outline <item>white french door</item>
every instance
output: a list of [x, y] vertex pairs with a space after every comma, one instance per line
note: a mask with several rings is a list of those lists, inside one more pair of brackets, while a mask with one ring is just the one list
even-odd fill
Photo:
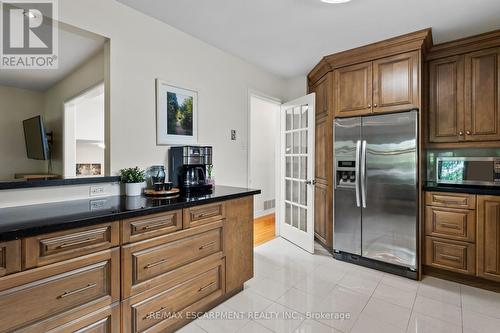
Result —
[[314, 181], [315, 115], [315, 94], [313, 93], [282, 105], [280, 120], [281, 141], [280, 149], [281, 163], [280, 182], [281, 186], [280, 195], [280, 235], [308, 252], [314, 253]]

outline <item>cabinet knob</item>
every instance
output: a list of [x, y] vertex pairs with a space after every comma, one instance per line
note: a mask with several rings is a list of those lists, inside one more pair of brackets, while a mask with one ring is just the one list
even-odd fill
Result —
[[371, 108], [373, 106], [370, 104], [368, 104], [368, 108]]
[[378, 108], [378, 104], [377, 104], [372, 105], [376, 108], [377, 106]]
[[471, 131], [469, 130], [467, 130], [466, 133], [467, 135], [471, 135]]
[[459, 131], [459, 136], [463, 136], [464, 134], [464, 132], [463, 131]]

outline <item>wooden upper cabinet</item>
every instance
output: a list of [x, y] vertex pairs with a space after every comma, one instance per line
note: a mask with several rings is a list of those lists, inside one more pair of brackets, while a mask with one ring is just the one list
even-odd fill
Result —
[[341, 117], [362, 115], [372, 112], [372, 62], [368, 62], [340, 68], [334, 71], [335, 101], [335, 117]]
[[419, 107], [419, 52], [415, 51], [394, 56], [380, 59], [373, 62], [373, 112], [388, 112], [403, 111]]
[[453, 56], [447, 58], [436, 60], [429, 63], [429, 78], [430, 92], [429, 96], [430, 100], [429, 111], [429, 142], [457, 142], [464, 139], [464, 76], [464, 56]]
[[500, 110], [499, 106], [500, 86], [500, 48], [494, 48], [471, 53], [465, 55], [465, 132], [467, 141], [491, 141], [500, 140]]
[[478, 196], [477, 217], [477, 275], [484, 278], [500, 282], [500, 197], [496, 196]]
[[314, 87], [311, 88], [311, 92], [316, 93], [315, 104], [315, 110], [316, 116], [327, 115], [330, 108], [332, 88], [331, 83], [331, 78], [330, 74], [326, 74]]

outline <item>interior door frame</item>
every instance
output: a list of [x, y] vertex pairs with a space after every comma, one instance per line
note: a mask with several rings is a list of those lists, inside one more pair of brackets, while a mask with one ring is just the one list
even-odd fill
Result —
[[275, 158], [275, 205], [274, 209], [275, 223], [275, 236], [280, 236], [280, 225], [279, 223], [281, 215], [278, 205], [281, 198], [281, 185], [280, 181], [281, 173], [281, 167], [280, 165], [281, 161], [279, 152], [281, 145], [281, 127], [280, 116], [281, 106], [283, 103], [281, 99], [271, 96], [254, 89], [248, 89], [247, 108], [247, 175], [246, 184], [248, 188], [250, 188], [251, 172], [250, 162], [251, 156], [251, 124], [250, 120], [251, 114], [251, 99], [256, 98], [275, 104], [280, 108], [275, 115], [275, 122], [277, 125], [277, 129], [275, 135]]

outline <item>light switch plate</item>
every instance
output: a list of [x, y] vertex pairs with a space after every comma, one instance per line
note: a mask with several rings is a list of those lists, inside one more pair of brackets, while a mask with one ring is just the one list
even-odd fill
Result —
[[234, 141], [236, 140], [236, 130], [231, 130], [231, 140]]

